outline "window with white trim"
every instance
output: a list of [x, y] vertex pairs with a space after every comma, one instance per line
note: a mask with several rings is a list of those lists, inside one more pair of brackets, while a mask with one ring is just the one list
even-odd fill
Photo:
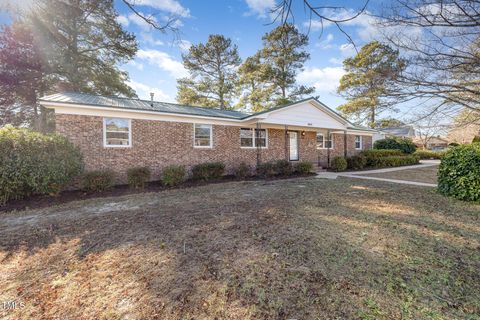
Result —
[[212, 127], [211, 125], [203, 124], [194, 124], [194, 147], [201, 148], [211, 148], [212, 146]]
[[355, 149], [362, 149], [362, 136], [358, 135], [356, 135], [355, 138]]
[[329, 138], [326, 137], [326, 135], [320, 132], [317, 132], [316, 138], [317, 144], [317, 149], [326, 149], [328, 148], [333, 149], [333, 137], [331, 133], [329, 136]]
[[240, 143], [242, 148], [253, 148], [257, 147], [266, 148], [267, 146], [267, 131], [268, 130], [264, 129], [241, 128], [240, 131]]
[[115, 118], [103, 118], [104, 143], [104, 147], [131, 147], [131, 119]]

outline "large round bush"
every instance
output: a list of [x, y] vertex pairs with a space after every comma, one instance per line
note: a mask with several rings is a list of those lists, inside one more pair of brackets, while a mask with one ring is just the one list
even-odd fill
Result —
[[449, 149], [444, 155], [441, 161], [438, 176], [438, 189], [440, 193], [463, 200], [472, 201], [480, 201], [480, 144], [473, 144], [469, 145], [464, 145]]
[[81, 173], [83, 167], [81, 153], [65, 138], [56, 134], [46, 135], [28, 130], [8, 126], [0, 129], [0, 204], [4, 203], [11, 199], [19, 199], [32, 194], [55, 194], [71, 182], [74, 177]]
[[405, 138], [392, 137], [390, 138], [382, 139], [375, 141], [374, 145], [374, 149], [394, 149], [404, 151], [402, 152], [410, 154], [414, 152], [415, 152], [417, 148], [415, 144], [413, 143], [411, 139]]

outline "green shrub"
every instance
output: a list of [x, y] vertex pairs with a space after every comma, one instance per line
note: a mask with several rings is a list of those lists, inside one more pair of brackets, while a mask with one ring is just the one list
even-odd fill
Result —
[[184, 166], [176, 165], [172, 165], [164, 168], [162, 174], [162, 180], [164, 185], [169, 186], [176, 186], [181, 184], [186, 181], [187, 175], [187, 174], [186, 170]]
[[391, 137], [393, 138], [388, 138], [375, 141], [374, 145], [374, 149], [397, 149], [403, 151], [404, 153], [411, 154], [416, 151], [417, 147], [416, 146], [411, 139], [405, 138]]
[[244, 179], [250, 176], [252, 171], [251, 167], [244, 162], [243, 162], [235, 169], [234, 176], [240, 179]]
[[473, 144], [469, 145], [464, 145], [449, 149], [445, 154], [441, 161], [438, 176], [438, 188], [439, 192], [445, 195], [454, 197], [458, 199], [470, 201], [480, 201], [480, 144]]
[[127, 181], [131, 188], [138, 189], [143, 189], [148, 181], [149, 181], [151, 176], [151, 172], [149, 168], [147, 167], [135, 167], [127, 170]]
[[364, 155], [360, 154], [359, 155], [355, 155], [347, 158], [347, 167], [350, 169], [355, 170], [359, 170], [363, 169], [366, 165], [367, 163], [367, 159]]
[[332, 169], [337, 172], [345, 171], [347, 168], [347, 160], [343, 157], [334, 157], [331, 164]]
[[267, 177], [272, 177], [276, 175], [277, 174], [276, 169], [275, 163], [273, 162], [265, 162], [258, 165], [257, 164], [256, 172], [257, 170], [257, 175], [264, 178]]
[[291, 163], [289, 161], [285, 160], [276, 160], [274, 164], [274, 168], [275, 174], [282, 176], [287, 176], [291, 175], [293, 171], [293, 167]]
[[192, 178], [196, 180], [202, 180], [206, 181], [213, 180], [221, 178], [224, 173], [225, 169], [225, 165], [223, 163], [217, 162], [214, 162], [210, 163], [205, 163], [199, 164], [193, 167], [192, 170]]
[[88, 172], [83, 175], [82, 184], [82, 189], [87, 192], [101, 192], [109, 189], [114, 186], [115, 174], [112, 170], [97, 170]]
[[20, 129], [9, 126], [0, 129], [0, 205], [12, 199], [20, 199], [33, 194], [57, 194], [83, 171], [82, 157], [80, 151], [64, 137], [56, 134], [45, 135], [25, 129]]
[[452, 142], [447, 145], [450, 147], [455, 147], [460, 145], [461, 144], [454, 142]]
[[381, 158], [392, 156], [402, 156], [406, 154], [402, 151], [397, 149], [375, 149], [371, 150], [366, 150], [359, 153], [359, 155], [364, 156], [366, 159], [366, 166], [371, 167], [371, 166], [375, 166], [376, 160], [376, 159]]
[[410, 165], [418, 164], [420, 159], [416, 156], [412, 155], [406, 155], [402, 156], [393, 156], [376, 158], [373, 160], [372, 167], [378, 168], [391, 167]]
[[304, 161], [299, 162], [295, 163], [294, 168], [294, 172], [298, 173], [299, 174], [307, 174], [313, 171], [313, 164], [310, 162]]
[[413, 154], [421, 159], [440, 159], [443, 157], [444, 153], [445, 152], [437, 152], [426, 150], [418, 150], [413, 153]]

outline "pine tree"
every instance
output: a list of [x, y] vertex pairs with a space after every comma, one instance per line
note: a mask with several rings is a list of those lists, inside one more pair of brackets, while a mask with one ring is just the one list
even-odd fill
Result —
[[129, 74], [120, 70], [117, 66], [133, 58], [137, 50], [137, 43], [133, 34], [126, 32], [116, 20], [118, 14], [114, 8], [112, 0], [40, 0], [36, 8], [29, 16], [29, 22], [41, 48], [42, 52], [48, 59], [50, 70], [57, 80], [57, 87], [66, 90], [107, 95], [121, 95], [130, 97], [135, 96], [135, 92], [126, 84]]
[[238, 70], [239, 76], [238, 86], [239, 84], [240, 98], [237, 107], [240, 108], [247, 108], [254, 112], [262, 111], [262, 110], [267, 109], [273, 105], [272, 101], [270, 99], [273, 93], [273, 87], [268, 78], [271, 73], [268, 65], [261, 63], [259, 53], [249, 58], [248, 57]]
[[272, 98], [277, 105], [295, 101], [314, 92], [314, 88], [310, 87], [300, 86], [296, 84], [296, 76], [303, 68], [304, 63], [308, 60], [310, 56], [304, 49], [308, 44], [308, 36], [300, 33], [294, 25], [290, 24], [283, 24], [263, 36], [263, 47], [259, 52], [261, 63], [269, 66], [263, 70], [267, 71], [266, 77], [271, 84], [271, 89], [273, 94]]
[[190, 73], [190, 78], [182, 78], [177, 80], [178, 86], [177, 101], [184, 104], [195, 105], [207, 107], [219, 107], [222, 109], [228, 109], [232, 107], [235, 90], [235, 85], [237, 78], [236, 68], [240, 65], [241, 61], [238, 52], [237, 46], [232, 43], [231, 39], [226, 38], [222, 35], [210, 35], [208, 40], [205, 44], [201, 43], [190, 47], [188, 54], [182, 55], [183, 63], [185, 67]]
[[355, 57], [344, 60], [344, 68], [347, 73], [341, 78], [338, 93], [342, 94], [346, 99], [346, 103], [338, 107], [341, 112], [348, 117], [355, 117], [361, 121], [368, 118], [368, 125], [373, 128], [375, 125], [377, 115], [383, 111], [392, 108], [397, 102], [391, 93], [395, 92], [396, 88], [395, 81], [405, 68], [406, 62], [399, 57], [399, 52], [384, 44], [374, 41], [363, 46]]

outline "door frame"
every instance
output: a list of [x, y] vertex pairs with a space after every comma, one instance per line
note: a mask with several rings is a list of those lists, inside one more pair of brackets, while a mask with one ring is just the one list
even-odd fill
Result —
[[[299, 135], [299, 131], [295, 130], [289, 130], [287, 131], [288, 135], [288, 155], [289, 161], [299, 161], [300, 156], [299, 153], [299, 146], [300, 142]], [[297, 139], [296, 140], [297, 157], [296, 159], [292, 159], [291, 157], [290, 146], [291, 148], [290, 141], [290, 132], [295, 132], [296, 134]]]

